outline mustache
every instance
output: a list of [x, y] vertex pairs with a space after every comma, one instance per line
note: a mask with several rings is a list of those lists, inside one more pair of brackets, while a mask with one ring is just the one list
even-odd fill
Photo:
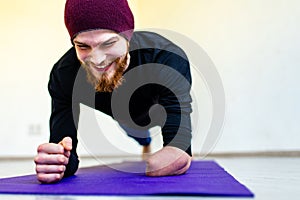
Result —
[[121, 57], [112, 58], [114, 59], [105, 60], [99, 64], [98, 65], [94, 63], [94, 62], [89, 59], [85, 60], [84, 63], [89, 66], [94, 67], [104, 67], [109, 65], [115, 62], [117, 63], [125, 56], [119, 56]]

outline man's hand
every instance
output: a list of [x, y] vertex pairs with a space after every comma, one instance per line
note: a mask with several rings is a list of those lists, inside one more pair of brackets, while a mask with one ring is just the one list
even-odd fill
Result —
[[187, 153], [180, 149], [175, 147], [167, 146], [150, 156], [146, 161], [147, 165], [146, 174], [148, 176], [160, 176], [177, 175], [185, 173], [189, 168], [191, 163], [191, 158]]
[[38, 153], [34, 160], [36, 164], [36, 168], [37, 178], [40, 182], [45, 183], [51, 183], [56, 182], [62, 179], [63, 178], [66, 167], [69, 161], [70, 152], [72, 149], [72, 139], [69, 137], [65, 137], [59, 144], [49, 143], [47, 143], [39, 145], [38, 150], [37, 148]]

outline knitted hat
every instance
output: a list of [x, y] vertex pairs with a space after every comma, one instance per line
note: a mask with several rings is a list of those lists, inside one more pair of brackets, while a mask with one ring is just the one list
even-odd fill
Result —
[[132, 13], [129, 7], [127, 0], [67, 0], [65, 6], [65, 13], [64, 17], [66, 26], [72, 41], [75, 36], [81, 32], [87, 31], [91, 30], [104, 29], [112, 30], [123, 35], [127, 40], [130, 40], [133, 33], [134, 25], [134, 18]]

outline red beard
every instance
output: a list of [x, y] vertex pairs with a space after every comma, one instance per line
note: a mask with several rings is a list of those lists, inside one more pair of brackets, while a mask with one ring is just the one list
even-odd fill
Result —
[[127, 53], [126, 56], [122, 58], [122, 57], [117, 58], [114, 62], [116, 63], [117, 67], [117, 68], [114, 74], [111, 78], [108, 78], [108, 77], [107, 73], [104, 72], [101, 76], [100, 78], [97, 78], [92, 74], [88, 65], [84, 63], [82, 63], [83, 68], [86, 70], [87, 74], [87, 81], [94, 86], [94, 87], [97, 92], [111, 92], [116, 88], [121, 85], [124, 80], [123, 75], [124, 71], [126, 70], [127, 62]]

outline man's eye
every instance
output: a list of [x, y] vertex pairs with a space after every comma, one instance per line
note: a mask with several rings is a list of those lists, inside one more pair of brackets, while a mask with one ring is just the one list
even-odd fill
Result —
[[78, 48], [82, 50], [85, 50], [89, 48], [89, 46], [83, 45], [77, 45]]
[[109, 46], [113, 45], [116, 41], [113, 41], [109, 42], [103, 43], [104, 46]]

